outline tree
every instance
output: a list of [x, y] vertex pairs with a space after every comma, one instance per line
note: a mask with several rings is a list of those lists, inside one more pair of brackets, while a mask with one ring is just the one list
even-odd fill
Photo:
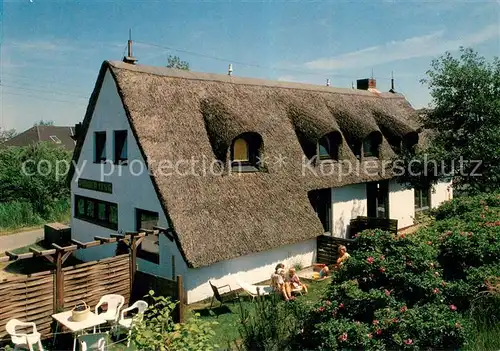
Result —
[[177, 56], [175, 56], [169, 55], [167, 59], [169, 61], [168, 62], [166, 67], [171, 68], [179, 69], [189, 71], [189, 62], [185, 61], [183, 61]]
[[400, 181], [419, 186], [424, 182], [431, 183], [451, 177], [455, 188], [471, 193], [486, 192], [497, 189], [500, 183], [500, 61], [497, 56], [490, 62], [470, 48], [461, 48], [459, 58], [454, 57], [448, 52], [431, 63], [431, 69], [427, 71], [427, 78], [421, 82], [428, 85], [432, 99], [431, 108], [425, 110], [422, 116], [423, 128], [430, 132], [425, 145], [414, 154], [408, 153], [404, 159], [407, 171], [413, 159], [412, 172], [405, 172]]
[[1, 144], [7, 141], [17, 135], [17, 133], [15, 129], [11, 129], [7, 130], [0, 128], [0, 144]]
[[41, 120], [39, 121], [34, 123], [34, 126], [52, 126], [54, 125], [54, 121], [51, 120], [47, 121]]

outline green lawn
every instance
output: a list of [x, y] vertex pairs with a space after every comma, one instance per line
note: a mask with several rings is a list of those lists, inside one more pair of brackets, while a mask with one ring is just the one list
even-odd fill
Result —
[[[240, 308], [242, 307], [251, 313], [254, 309], [252, 300], [245, 295], [245, 293], [240, 293], [241, 299], [241, 305], [237, 302], [233, 303], [229, 302], [224, 304], [222, 307], [216, 307], [220, 305], [219, 301], [214, 302], [215, 307], [209, 310], [210, 302], [211, 301], [189, 305], [186, 314], [186, 318], [191, 318], [195, 313], [199, 313], [202, 319], [209, 321], [215, 321], [218, 323], [214, 328], [216, 333], [214, 341], [220, 348], [228, 347], [228, 344], [232, 344], [240, 338], [239, 330], [240, 320]], [[323, 281], [306, 283], [309, 287], [309, 293], [302, 296], [298, 296], [297, 299], [308, 301], [312, 303], [318, 301], [332, 280], [328, 279]]]

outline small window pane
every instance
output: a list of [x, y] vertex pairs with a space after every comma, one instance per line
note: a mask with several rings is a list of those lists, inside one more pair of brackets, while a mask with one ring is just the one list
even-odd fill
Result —
[[101, 220], [105, 221], [106, 219], [106, 204], [102, 203], [98, 203], [98, 219]]
[[110, 205], [109, 208], [109, 219], [110, 223], [116, 224], [118, 223], [118, 219], [117, 206], [115, 205]]
[[91, 200], [87, 200], [86, 203], [87, 206], [86, 211], [87, 209], [86, 213], [87, 217], [92, 218], [94, 217], [94, 202]]
[[77, 204], [77, 211], [78, 215], [82, 216], [85, 215], [85, 200], [83, 199], [78, 199]]
[[244, 139], [240, 138], [234, 142], [233, 149], [233, 161], [249, 161], [249, 155], [248, 144]]
[[126, 130], [124, 131], [115, 131], [114, 134], [114, 148], [115, 152], [114, 159], [115, 163], [119, 164], [120, 162], [127, 161], [128, 156], [127, 153], [127, 132]]

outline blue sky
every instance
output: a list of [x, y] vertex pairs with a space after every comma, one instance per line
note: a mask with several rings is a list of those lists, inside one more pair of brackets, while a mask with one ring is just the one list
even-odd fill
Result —
[[[390, 88], [390, 77], [393, 70], [396, 80], [396, 89], [404, 94], [416, 108], [427, 106], [430, 100], [426, 87], [420, 83], [431, 61], [446, 51], [456, 52], [459, 46], [470, 46], [488, 58], [500, 55], [500, 1], [403, 1], [236, 1], [96, 1], [4, 0], [1, 6], [2, 33], [1, 40], [1, 104], [0, 127], [23, 131], [39, 119], [52, 120], [59, 125], [72, 125], [82, 119], [102, 61], [122, 59], [130, 27], [135, 42], [134, 53], [141, 64], [165, 65], [168, 54], [174, 54], [190, 62], [192, 71], [226, 73], [228, 64], [233, 63], [234, 75], [322, 84], [329, 78], [334, 86], [350, 88], [352, 81], [374, 75], [379, 90], [386, 91]], [[179, 52], [167, 48], [188, 51]]]

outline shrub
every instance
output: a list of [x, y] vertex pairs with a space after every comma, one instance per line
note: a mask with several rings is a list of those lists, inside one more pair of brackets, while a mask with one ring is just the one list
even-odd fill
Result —
[[171, 301], [169, 297], [158, 296], [154, 296], [154, 291], [149, 291], [147, 298], [153, 302], [145, 313], [143, 319], [134, 323], [130, 338], [137, 349], [142, 350], [180, 351], [203, 350], [213, 350], [217, 348], [211, 341], [215, 334], [211, 326], [217, 322], [205, 322], [199, 319], [197, 315], [184, 323], [174, 323], [172, 316], [176, 303]]
[[247, 350], [258, 350], [275, 351], [294, 350], [290, 342], [303, 327], [303, 321], [302, 317], [307, 313], [308, 307], [299, 301], [283, 302], [280, 296], [274, 294], [266, 297], [258, 298], [254, 304], [255, 310], [251, 311], [245, 310], [240, 302], [241, 325], [240, 328], [240, 334], [242, 338], [242, 346]]
[[[437, 219], [414, 233], [407, 235], [396, 235], [378, 230], [371, 230], [360, 233], [351, 250], [351, 259], [338, 271], [333, 271], [331, 285], [321, 300], [301, 315], [292, 317], [297, 330], [285, 332], [292, 350], [352, 349], [460, 349], [470, 343], [474, 349], [488, 341], [500, 345], [500, 337], [492, 338], [485, 334], [485, 330], [499, 330], [500, 308], [500, 197], [497, 193], [448, 201], [435, 212]], [[481, 334], [480, 340], [473, 338], [473, 331]]]

